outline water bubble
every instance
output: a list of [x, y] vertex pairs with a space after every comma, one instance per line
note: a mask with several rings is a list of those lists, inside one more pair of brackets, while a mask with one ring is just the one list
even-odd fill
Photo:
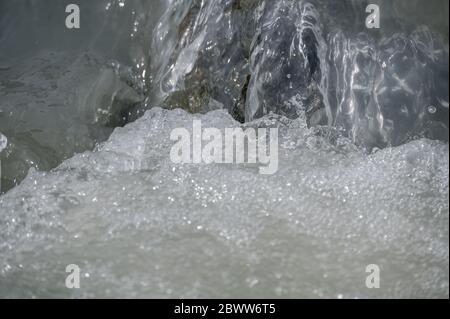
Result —
[[431, 105], [432, 106], [428, 106], [428, 112], [431, 114], [435, 114], [437, 110], [437, 109], [436, 107]]

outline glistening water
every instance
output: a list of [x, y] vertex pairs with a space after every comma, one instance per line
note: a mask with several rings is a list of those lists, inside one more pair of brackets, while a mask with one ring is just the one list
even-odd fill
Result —
[[[1, 0], [0, 5], [0, 146], [1, 178], [0, 215], [0, 297], [51, 298], [127, 297], [150, 298], [449, 298], [449, 288], [448, 1], [216, 0], [78, 0], [81, 13], [81, 29], [67, 29], [65, 7], [75, 1]], [[279, 131], [279, 171], [273, 175], [261, 175], [255, 165], [175, 164], [170, 160], [170, 132], [177, 127], [192, 130], [193, 119], [201, 119], [203, 127], [277, 127]], [[65, 288], [68, 264], [78, 264], [82, 273], [80, 290]], [[378, 3], [381, 11], [380, 29], [366, 29], [367, 4]], [[366, 267], [372, 263], [380, 267], [380, 289], [366, 288]]]

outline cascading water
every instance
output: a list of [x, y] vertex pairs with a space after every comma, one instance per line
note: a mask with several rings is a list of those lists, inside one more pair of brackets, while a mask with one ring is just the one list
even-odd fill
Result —
[[[417, 25], [415, 30], [408, 33], [387, 32], [381, 36], [379, 31], [369, 32], [364, 25], [348, 26], [332, 16], [337, 10], [343, 17], [349, 4], [345, 2], [327, 8], [328, 1], [257, 1], [217, 0], [213, 1], [175, 1], [155, 33], [153, 55], [158, 57], [153, 62], [152, 104], [188, 108], [192, 111], [205, 111], [215, 107], [228, 109], [237, 119], [250, 121], [272, 112], [294, 118], [306, 110], [311, 125], [326, 124], [342, 128], [356, 143], [370, 147], [384, 147], [388, 145], [399, 145], [417, 136], [448, 140], [448, 43], [424, 26]], [[365, 22], [364, 7], [359, 3], [360, 12], [353, 20]], [[294, 107], [289, 102], [294, 96], [300, 102]], [[431, 114], [428, 109], [431, 105], [436, 111]], [[414, 23], [405, 21], [408, 26]]]
[[[374, 1], [382, 10], [381, 29], [366, 29], [367, 1], [285, 0], [124, 0], [78, 1], [83, 16], [81, 29], [69, 31], [64, 26], [66, 0], [49, 7], [48, 1], [5, 1], [0, 2], [0, 138], [1, 190], [9, 190], [0, 197], [0, 297], [285, 297], [289, 298], [449, 297], [448, 81], [448, 1]], [[260, 175], [254, 165], [180, 165], [170, 161], [170, 132], [177, 127], [192, 130], [193, 119], [201, 119], [204, 127], [279, 127], [279, 171], [273, 176]], [[77, 263], [83, 272], [80, 290], [69, 290], [64, 286], [65, 266]], [[366, 289], [366, 268], [368, 264], [381, 266], [381, 289]]]

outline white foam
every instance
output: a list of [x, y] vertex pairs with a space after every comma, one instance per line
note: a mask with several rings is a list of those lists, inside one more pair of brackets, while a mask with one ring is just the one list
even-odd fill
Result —
[[[448, 144], [421, 139], [396, 148], [388, 148], [367, 156], [338, 135], [331, 139], [332, 131], [309, 130], [302, 119], [294, 121], [270, 115], [247, 126], [280, 126], [280, 168], [276, 176], [259, 175], [257, 165], [173, 165], [170, 161], [170, 131], [177, 127], [192, 128], [192, 119], [199, 118], [205, 126], [221, 128], [239, 126], [226, 112], [217, 111], [195, 116], [179, 110], [170, 111], [154, 108], [137, 121], [115, 131], [108, 141], [92, 152], [76, 155], [49, 173], [31, 171], [23, 183], [0, 198], [0, 297], [9, 297], [290, 297], [448, 297], [449, 237]], [[69, 264], [78, 264], [83, 274], [79, 291], [65, 288], [65, 267]], [[365, 267], [377, 263], [381, 269], [381, 289], [367, 289]]]

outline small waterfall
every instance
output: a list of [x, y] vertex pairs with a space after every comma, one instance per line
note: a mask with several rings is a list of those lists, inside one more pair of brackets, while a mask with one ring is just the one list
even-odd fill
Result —
[[[73, 0], [81, 7], [81, 29], [69, 31], [64, 24], [66, 0], [0, 0], [0, 175], [0, 298], [324, 298], [449, 298], [449, 225], [448, 0]], [[278, 168], [273, 175], [263, 175], [256, 163], [210, 163], [198, 151], [207, 130], [220, 141], [227, 131], [242, 132], [241, 148], [268, 155], [260, 139], [268, 136], [271, 129], [270, 163]], [[182, 132], [202, 161], [183, 163], [173, 160], [173, 132]], [[377, 4], [381, 10], [381, 29], [366, 29], [367, 4]], [[68, 265], [79, 267], [81, 289], [67, 289]], [[367, 273], [375, 265], [380, 269], [381, 289], [369, 289]]]

